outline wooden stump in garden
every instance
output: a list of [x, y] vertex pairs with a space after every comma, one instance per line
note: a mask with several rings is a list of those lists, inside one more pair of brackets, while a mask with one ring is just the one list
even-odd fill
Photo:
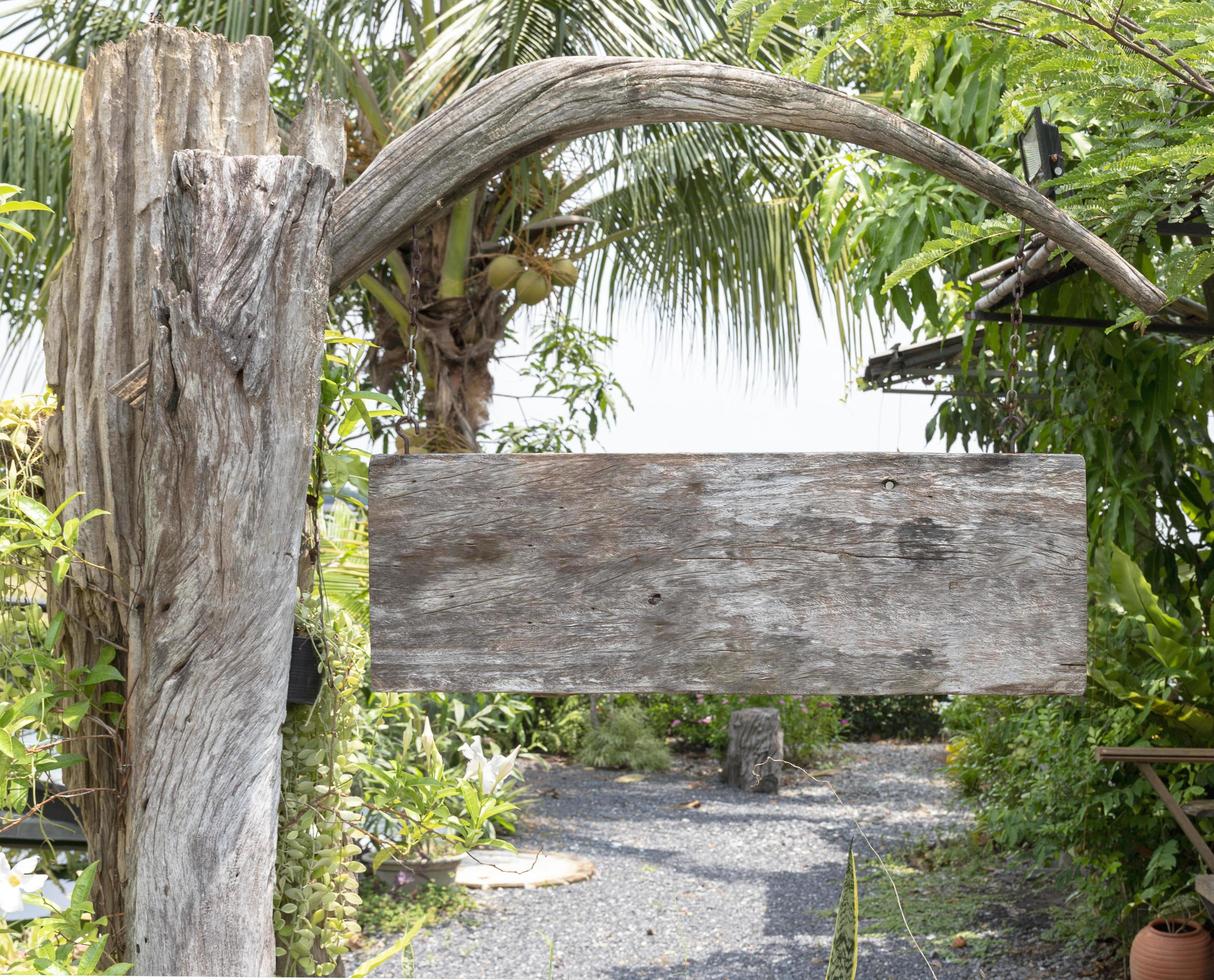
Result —
[[726, 758], [723, 773], [723, 780], [736, 788], [758, 792], [777, 793], [779, 785], [779, 773], [783, 757], [783, 737], [778, 711], [773, 708], [747, 708], [734, 711], [730, 717]]

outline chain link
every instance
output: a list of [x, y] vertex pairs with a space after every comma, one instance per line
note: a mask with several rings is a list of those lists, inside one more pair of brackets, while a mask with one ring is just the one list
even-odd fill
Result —
[[1018, 439], [1027, 426], [1022, 410], [1018, 385], [1020, 380], [1020, 358], [1023, 339], [1023, 318], [1022, 301], [1024, 293], [1025, 247], [1026, 224], [1021, 220], [1015, 263], [1013, 268], [1014, 282], [1013, 286], [1009, 336], [1007, 341], [1008, 359], [1006, 369], [1002, 416], [998, 424], [1000, 451], [1014, 453], [1018, 451]]
[[[420, 281], [415, 269], [418, 264], [416, 226], [411, 231], [410, 253], [407, 265], [408, 279], [408, 291], [405, 297], [405, 306], [409, 319], [408, 335], [406, 340], [405, 369], [405, 397], [404, 401], [405, 421], [414, 434], [420, 434], [421, 426], [417, 376], [418, 366], [416, 339], [418, 331], [417, 310], [417, 297]], [[411, 451], [410, 436], [398, 429], [404, 455]]]

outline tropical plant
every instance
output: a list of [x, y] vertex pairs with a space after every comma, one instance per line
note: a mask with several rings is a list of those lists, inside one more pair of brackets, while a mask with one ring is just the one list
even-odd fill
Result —
[[[798, 134], [666, 125], [585, 138], [530, 158], [456, 202], [447, 218], [413, 234], [337, 302], [378, 341], [363, 365], [374, 386], [409, 404], [414, 444], [435, 449], [469, 447], [487, 420], [491, 356], [520, 309], [566, 282], [566, 306], [580, 304], [581, 318], [592, 327], [646, 301], [663, 310], [662, 323], [703, 331], [700, 339], [788, 375], [796, 360], [797, 273], [817, 269], [821, 258], [800, 216], [814, 186], [817, 143]], [[271, 37], [279, 67], [273, 92], [282, 110], [290, 114], [313, 85], [358, 105], [349, 133], [348, 173], [359, 173], [387, 142], [476, 83], [513, 65], [555, 55], [688, 56], [775, 68], [774, 45], [748, 55], [744, 33], [727, 30], [712, 0], [679, 0], [678, 4], [505, 0], [353, 5], [314, 0], [285, 4], [259, 0], [231, 3], [72, 0], [64, 4], [18, 3], [11, 10], [7, 35], [27, 53], [64, 66], [81, 67], [102, 42], [126, 35], [155, 12], [164, 21], [218, 32], [236, 40], [257, 32]], [[488, 281], [489, 260], [508, 254], [527, 267], [513, 279]], [[43, 101], [46, 118], [62, 120], [69, 98]], [[62, 194], [67, 180], [63, 167], [44, 173]]]
[[[1131, 773], [1111, 774], [1091, 758], [1093, 743], [1209, 744], [1198, 732], [1209, 714], [1204, 690], [1214, 589], [1210, 478], [1214, 449], [1208, 423], [1214, 388], [1206, 358], [1212, 344], [1118, 327], [1109, 331], [1032, 326], [1021, 337], [1023, 430], [1013, 442], [1022, 451], [1082, 453], [1086, 459], [1092, 574], [1090, 685], [1087, 699], [957, 700], [945, 709], [953, 742], [954, 770], [978, 797], [983, 824], [1003, 843], [1033, 844], [1048, 861], [1065, 854], [1084, 869], [1077, 881], [1102, 915], [1091, 919], [1097, 928], [1130, 924], [1141, 909], [1164, 907], [1179, 896], [1195, 862], [1144, 782]], [[1025, 0], [968, 4], [783, 0], [733, 5], [734, 21], [754, 26], [754, 44], [775, 24], [799, 30], [801, 49], [788, 68], [808, 79], [846, 84], [1017, 170], [1016, 136], [1036, 106], [1061, 129], [1067, 172], [1046, 185], [1063, 208], [1102, 236], [1177, 297], [1200, 303], [1214, 260], [1208, 238], [1164, 238], [1157, 222], [1209, 219], [1213, 146], [1208, 123], [1214, 107], [1214, 52], [1201, 28], [1214, 6], [1157, 0], [1120, 4]], [[818, 227], [829, 228], [839, 244], [838, 273], [856, 284], [857, 310], [870, 296], [882, 328], [908, 324], [922, 337], [963, 330], [968, 351], [976, 325], [959, 319], [974, 297], [964, 275], [1012, 252], [1020, 227], [970, 195], [909, 173], [900, 163], [849, 150], [837, 156], [814, 204]], [[1004, 445], [1001, 398], [1013, 333], [1010, 327], [987, 323], [980, 338], [986, 354], [965, 358], [956, 376], [935, 379], [942, 405], [928, 429], [952, 444], [989, 449]], [[1025, 313], [1100, 318], [1124, 324], [1138, 319], [1100, 280], [1083, 272], [1024, 298]], [[1177, 794], [1190, 795], [1209, 777], [1179, 768], [1168, 775]], [[1166, 620], [1131, 601], [1150, 581]]]
[[[1095, 914], [1077, 918], [1095, 934], [1113, 928], [1128, 937], [1153, 913], [1198, 910], [1191, 883], [1196, 857], [1154, 792], [1135, 772], [1113, 769], [1094, 758], [1097, 745], [1207, 746], [1214, 735], [1214, 704], [1209, 667], [1214, 648], [1193, 605], [1185, 612], [1160, 599], [1128, 556], [1116, 549], [1101, 549], [1092, 572], [1095, 607], [1090, 626], [1089, 695], [1085, 698], [961, 698], [945, 706], [945, 720], [953, 735], [949, 748], [950, 769], [978, 803], [980, 824], [1002, 846], [1030, 848], [1042, 864], [1072, 866], [1077, 886]], [[1214, 766], [1170, 766], [1161, 771], [1175, 797], [1184, 802], [1214, 793]]]
[[601, 358], [615, 342], [610, 336], [585, 330], [566, 317], [559, 317], [545, 323], [529, 350], [526, 363], [519, 371], [519, 376], [534, 383], [529, 397], [555, 400], [562, 411], [560, 415], [522, 424], [512, 422], [494, 429], [497, 452], [526, 453], [570, 452], [576, 448], [583, 450], [597, 437], [600, 427], [615, 422], [618, 399], [632, 405], [617, 378], [601, 364]]
[[[43, 908], [46, 915], [18, 924], [0, 920], [0, 973], [23, 975], [123, 975], [129, 972], [130, 964], [105, 962], [105, 918], [95, 918], [90, 897], [98, 866], [93, 862], [75, 879], [67, 906], [60, 907], [38, 894], [35, 887], [30, 887], [23, 900]], [[7, 860], [1, 856], [7, 877], [27, 878], [9, 871]], [[46, 879], [42, 875], [28, 877]]]
[[[918, 3], [830, 0], [740, 1], [732, 6], [734, 21], [754, 25], [752, 45], [761, 45], [773, 27], [795, 23], [800, 30], [800, 50], [788, 69], [812, 81], [845, 82], [993, 158], [1017, 168], [1015, 137], [1034, 108], [1043, 107], [1062, 130], [1068, 166], [1065, 175], [1047, 184], [1069, 212], [1145, 265], [1176, 295], [1195, 293], [1214, 267], [1208, 242], [1162, 241], [1155, 225], [1162, 218], [1180, 219], [1208, 206], [1204, 196], [1214, 144], [1206, 124], [1214, 93], [1214, 55], [1196, 25], [1213, 10], [1208, 2], [1193, 4], [1160, 0], [1121, 4], [984, 0], [961, 8], [934, 0]], [[943, 314], [928, 268], [942, 266], [947, 282], [980, 265], [976, 244], [1013, 238], [1018, 228], [1006, 215], [992, 215], [971, 193], [959, 191], [945, 198], [892, 160], [873, 168], [871, 153], [846, 154], [835, 163], [843, 175], [818, 202], [821, 226], [851, 242], [859, 266], [841, 272], [894, 301], [878, 311], [912, 325], [920, 313], [938, 324]], [[1117, 302], [1101, 283], [1086, 279], [1082, 288], [1062, 291], [1057, 300], [1071, 311], [1117, 311]], [[861, 289], [854, 301], [863, 305], [869, 293]]]
[[[0, 307], [11, 321], [10, 329], [18, 338], [38, 319], [41, 285], [64, 252], [67, 243], [66, 206], [70, 175], [70, 134], [78, 109], [83, 73], [78, 67], [0, 50], [0, 171], [18, 186], [36, 188], [34, 196], [48, 204], [30, 205], [30, 209], [53, 213], [41, 222], [36, 239], [26, 230], [13, 229], [30, 243], [19, 259], [6, 242], [0, 260]], [[12, 212], [20, 202], [6, 201], [17, 188], [7, 184], [3, 192], [6, 208]], [[9, 343], [2, 366], [10, 364], [15, 345]]]
[[637, 703], [626, 703], [612, 708], [598, 725], [589, 729], [582, 738], [577, 754], [578, 760], [586, 765], [598, 768], [628, 769], [643, 772], [667, 770], [670, 765], [670, 753], [663, 740], [655, 735], [642, 708]]
[[826, 973], [826, 980], [854, 980], [857, 974], [859, 958], [859, 898], [856, 862], [853, 847], [849, 845], [845, 873], [835, 917], [834, 929]]
[[943, 699], [932, 695], [879, 695], [875, 696], [842, 696], [837, 699], [837, 708], [845, 724], [848, 739], [892, 739], [927, 740], [939, 737], [941, 730], [940, 704]]

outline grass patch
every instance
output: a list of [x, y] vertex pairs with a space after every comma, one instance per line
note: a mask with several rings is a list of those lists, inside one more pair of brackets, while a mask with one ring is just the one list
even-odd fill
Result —
[[[896, 886], [906, 918], [925, 954], [948, 960], [983, 960], [1034, 944], [1056, 945], [1062, 921], [1073, 915], [1056, 889], [1055, 876], [1045, 872], [1024, 855], [996, 850], [983, 836], [971, 834], [932, 844], [921, 843], [883, 857]], [[861, 936], [905, 936], [906, 932], [890, 882], [876, 860], [868, 860], [860, 871]]]
[[429, 926], [464, 911], [475, 909], [476, 903], [464, 888], [428, 884], [410, 895], [403, 895], [371, 876], [366, 876], [360, 888], [361, 905], [358, 911], [358, 922], [365, 935], [393, 936], [403, 934], [420, 920]]

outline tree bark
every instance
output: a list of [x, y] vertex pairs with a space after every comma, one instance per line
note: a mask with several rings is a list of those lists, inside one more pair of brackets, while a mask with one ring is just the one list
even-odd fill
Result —
[[[275, 153], [280, 138], [267, 91], [272, 49], [267, 38], [251, 38], [239, 44], [187, 30], [155, 25], [122, 42], [100, 49], [87, 68], [72, 148], [72, 181], [67, 213], [74, 243], [49, 291], [45, 342], [47, 379], [60, 404], [48, 427], [45, 471], [48, 500], [58, 503], [77, 491], [83, 495], [72, 511], [102, 507], [110, 516], [82, 525], [78, 546], [83, 558], [62, 588], [51, 591], [51, 608], [67, 612], [65, 643], [70, 664], [88, 667], [107, 643], [118, 649], [118, 667], [130, 676], [141, 673], [136, 651], [128, 651], [128, 610], [143, 543], [143, 517], [136, 502], [143, 438], [142, 415], [109, 390], [147, 358], [156, 323], [152, 301], [164, 231], [164, 204], [173, 152], [186, 146], [236, 154]], [[76, 800], [93, 855], [102, 862], [94, 898], [99, 914], [110, 916], [113, 955], [124, 957], [122, 902], [127, 837], [122, 800], [127, 761], [111, 722], [97, 713], [85, 721], [76, 748], [87, 761], [66, 771], [72, 786], [98, 790]]]
[[515, 161], [545, 147], [591, 133], [630, 125], [678, 122], [746, 123], [817, 134], [899, 156], [957, 183], [1019, 218], [1075, 255], [1146, 313], [1156, 313], [1167, 297], [1107, 244], [1026, 184], [978, 154], [908, 119], [834, 90], [749, 69], [693, 61], [592, 57], [548, 59], [520, 66], [487, 80], [426, 118], [386, 147], [334, 205], [333, 286], [349, 282], [392, 248], [409, 229], [426, 225], [470, 189]]
[[773, 794], [778, 792], [780, 768], [783, 757], [783, 738], [778, 711], [773, 708], [747, 708], [733, 711], [729, 722], [727, 751], [722, 777], [725, 782], [739, 789]]
[[281, 740], [294, 617], [296, 571], [318, 390], [329, 267], [326, 233], [335, 177], [298, 157], [225, 157], [185, 150], [173, 159], [173, 187], [166, 204], [165, 252], [144, 422], [145, 444], [138, 498], [144, 548], [130, 620], [132, 670], [128, 679], [130, 886], [127, 897], [128, 939], [139, 974], [270, 975], [274, 968], [272, 914]]

